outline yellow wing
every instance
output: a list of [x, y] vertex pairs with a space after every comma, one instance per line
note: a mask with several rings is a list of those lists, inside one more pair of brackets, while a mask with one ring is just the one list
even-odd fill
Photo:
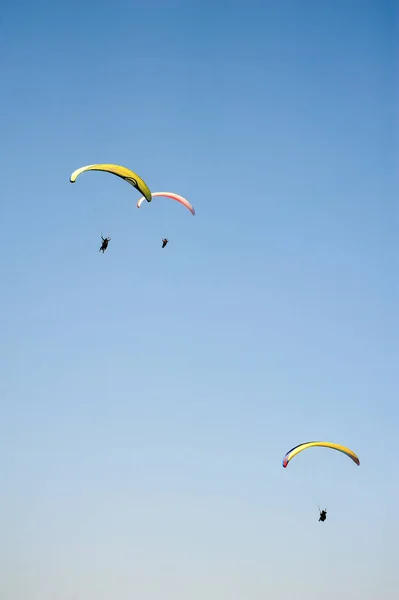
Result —
[[72, 173], [70, 177], [70, 182], [74, 183], [80, 174], [86, 171], [101, 171], [111, 173], [123, 179], [137, 189], [145, 197], [148, 202], [151, 202], [152, 196], [150, 189], [142, 178], [134, 172], [127, 168], [119, 165], [109, 164], [94, 164], [79, 168]]
[[286, 468], [291, 459], [299, 453], [306, 449], [316, 446], [330, 448], [342, 452], [352, 459], [359, 467], [360, 463], [359, 459], [353, 451], [346, 447], [335, 443], [318, 441], [314, 441], [301, 444], [293, 448], [284, 456], [283, 463], [283, 467]]

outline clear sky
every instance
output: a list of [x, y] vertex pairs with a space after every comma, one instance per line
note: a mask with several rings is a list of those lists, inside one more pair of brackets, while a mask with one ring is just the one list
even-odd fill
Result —
[[[399, 479], [395, 456], [398, 439], [398, 223], [396, 186], [398, 37], [397, 2], [385, 0], [199, 1], [34, 2], [5, 0], [0, 11], [1, 328], [0, 333], [0, 600], [337, 600], [393, 600], [399, 596], [397, 506]], [[137, 171], [154, 191], [174, 191], [187, 197], [196, 208], [196, 217], [172, 200], [157, 198], [137, 211], [138, 191], [114, 176], [87, 172], [72, 186], [68, 177], [77, 167], [97, 162], [119, 163]], [[341, 453], [315, 448], [295, 458], [286, 470], [280, 464], [286, 451], [300, 442], [317, 439], [346, 444], [360, 456], [360, 468]], [[112, 238], [106, 254], [98, 253], [101, 233]], [[326, 523], [318, 523], [318, 505], [329, 509]], [[162, 251], [161, 237], [171, 240]]]

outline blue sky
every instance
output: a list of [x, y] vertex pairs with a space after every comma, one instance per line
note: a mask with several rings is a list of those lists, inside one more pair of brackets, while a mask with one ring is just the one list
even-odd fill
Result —
[[[387, 519], [399, 487], [394, 460], [398, 433], [397, 207], [394, 175], [397, 146], [397, 14], [394, 1], [178, 2], [5, 3], [0, 13], [0, 64], [2, 76], [0, 139], [2, 249], [0, 451], [0, 595], [3, 600], [144, 600], [333, 599], [369, 600], [398, 598], [397, 521]], [[176, 202], [158, 198], [136, 210], [137, 191], [111, 175], [87, 172], [72, 186], [68, 175], [78, 167], [97, 162], [114, 162], [135, 169], [154, 191], [174, 191], [187, 197], [197, 210], [195, 218]], [[347, 444], [360, 456], [360, 468], [339, 453], [317, 448], [297, 457], [285, 471], [280, 464], [287, 449], [312, 438]], [[99, 254], [100, 234], [112, 237], [107, 253]], [[318, 524], [318, 504], [329, 509], [327, 523]], [[171, 241], [165, 250], [160, 249], [164, 235]]]

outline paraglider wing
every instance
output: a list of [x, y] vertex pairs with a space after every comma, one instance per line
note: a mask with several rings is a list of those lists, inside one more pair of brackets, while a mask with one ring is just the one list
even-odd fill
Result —
[[284, 468], [286, 468], [291, 459], [299, 453], [306, 449], [316, 446], [330, 448], [341, 452], [345, 454], [349, 457], [359, 466], [360, 464], [359, 458], [357, 456], [353, 451], [346, 447], [335, 443], [318, 441], [314, 441], [301, 444], [291, 449], [284, 457], [282, 464]]
[[[175, 193], [171, 192], [154, 192], [156, 193], [152, 193], [152, 197], [157, 196], [162, 196], [171, 198], [180, 203], [188, 209], [194, 216], [195, 214], [195, 210], [188, 200], [185, 198]], [[145, 198], [141, 197], [138, 201], [137, 204], [137, 208], [141, 208], [140, 207]]]
[[136, 173], [125, 167], [119, 165], [109, 164], [94, 164], [79, 168], [72, 173], [70, 177], [70, 182], [74, 183], [80, 174], [86, 171], [101, 171], [113, 174], [123, 179], [137, 189], [144, 197], [149, 202], [151, 202], [152, 196], [149, 188], [142, 178], [137, 175]]

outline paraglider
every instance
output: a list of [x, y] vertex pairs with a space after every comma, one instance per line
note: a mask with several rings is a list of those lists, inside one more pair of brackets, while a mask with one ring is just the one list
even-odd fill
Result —
[[319, 522], [324, 522], [326, 520], [327, 516], [327, 511], [326, 509], [322, 510], [319, 509], [320, 514], [319, 518]]
[[[195, 210], [191, 204], [187, 199], [183, 197], [178, 194], [171, 192], [154, 192], [156, 193], [152, 193], [152, 197], [161, 196], [167, 197], [172, 199], [180, 203], [184, 206], [194, 215], [195, 215]], [[138, 200], [137, 204], [137, 208], [141, 208], [140, 207], [145, 198], [144, 196]]]
[[99, 252], [101, 251], [104, 253], [108, 246], [109, 242], [111, 239], [110, 237], [106, 238], [105, 239], [102, 235], [101, 237], [102, 241], [102, 244], [99, 250]]
[[134, 172], [127, 168], [119, 165], [111, 164], [95, 164], [82, 167], [73, 172], [70, 177], [70, 182], [75, 183], [79, 175], [87, 171], [101, 171], [113, 174], [123, 179], [138, 190], [148, 202], [151, 202], [152, 196], [150, 189], [142, 178]]
[[359, 459], [353, 451], [346, 447], [341, 445], [329, 442], [318, 441], [314, 441], [301, 444], [293, 448], [284, 456], [282, 464], [285, 469], [294, 456], [295, 456], [302, 451], [315, 446], [325, 447], [339, 451], [345, 454], [355, 462], [359, 467], [360, 463]]
[[165, 238], [163, 239], [162, 240], [162, 248], [164, 248], [167, 244], [169, 240]]

